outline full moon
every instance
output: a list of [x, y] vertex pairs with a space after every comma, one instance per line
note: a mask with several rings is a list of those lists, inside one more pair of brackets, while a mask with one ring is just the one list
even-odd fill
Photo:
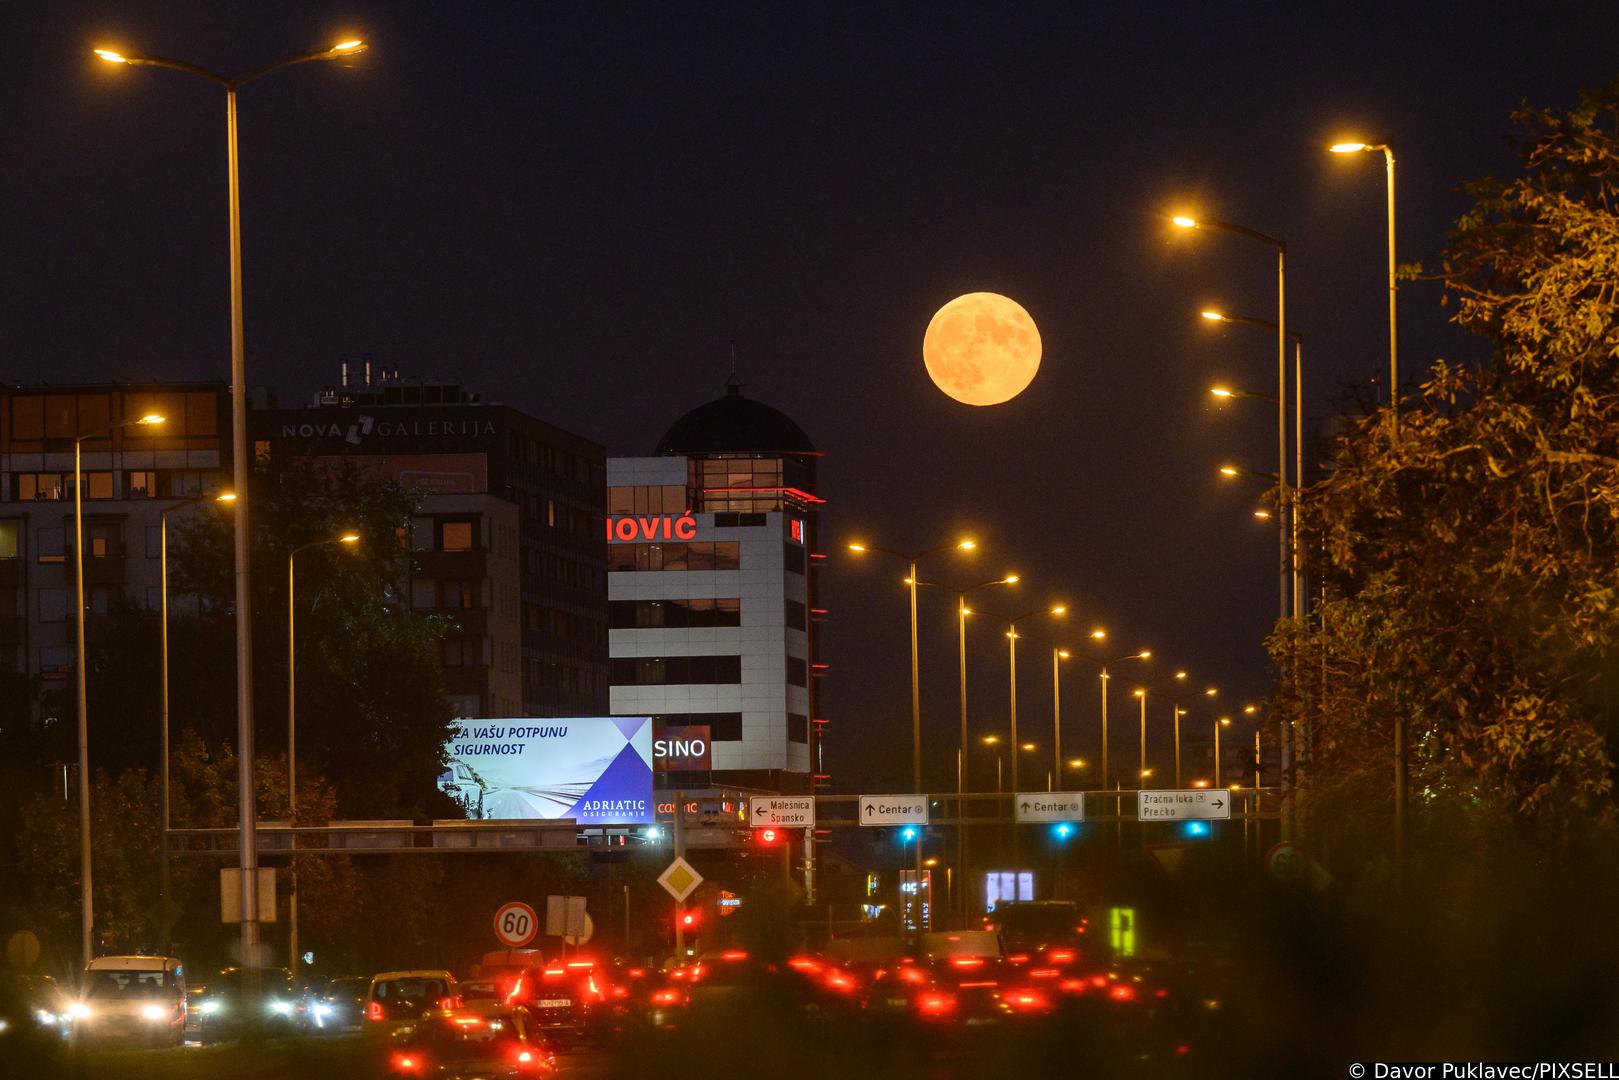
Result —
[[1021, 305], [1004, 296], [986, 291], [961, 295], [941, 307], [930, 321], [923, 339], [923, 359], [934, 384], [947, 395], [967, 405], [986, 406], [1003, 403], [1020, 394], [1038, 373], [1043, 347], [1035, 322]]

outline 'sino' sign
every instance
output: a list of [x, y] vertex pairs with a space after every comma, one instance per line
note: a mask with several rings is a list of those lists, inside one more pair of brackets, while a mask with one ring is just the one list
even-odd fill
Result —
[[653, 743], [653, 758], [655, 771], [705, 771], [712, 769], [710, 730], [709, 725], [669, 726], [660, 724], [655, 727]]

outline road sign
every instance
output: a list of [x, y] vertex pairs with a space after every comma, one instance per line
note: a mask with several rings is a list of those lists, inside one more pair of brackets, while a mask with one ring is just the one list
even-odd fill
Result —
[[928, 801], [925, 795], [861, 795], [859, 804], [861, 826], [924, 825], [928, 823]]
[[1230, 793], [1223, 788], [1197, 789], [1143, 790], [1138, 792], [1137, 818], [1143, 821], [1161, 821], [1230, 819]]
[[[221, 922], [226, 923], [242, 923], [241, 869], [228, 867], [219, 869], [221, 888]], [[256, 867], [257, 894], [256, 899], [258, 923], [276, 923], [275, 867]]]
[[1084, 806], [1082, 792], [1035, 792], [1017, 794], [1014, 799], [1015, 820], [1019, 822], [1036, 823], [1054, 823], [1084, 821]]
[[1289, 841], [1282, 841], [1277, 843], [1267, 852], [1266, 861], [1267, 868], [1272, 875], [1282, 880], [1299, 880], [1304, 877], [1306, 869], [1306, 861], [1299, 849]]
[[571, 932], [564, 936], [563, 940], [567, 945], [576, 947], [587, 943], [593, 935], [594, 923], [588, 913], [584, 913], [578, 932]]
[[548, 895], [545, 934], [549, 936], [566, 937], [580, 934], [588, 917], [586, 913], [586, 897], [580, 896]]
[[659, 876], [656, 881], [680, 904], [705, 880], [684, 858], [677, 856]]
[[493, 924], [495, 935], [502, 945], [509, 949], [521, 948], [528, 945], [535, 937], [539, 928], [539, 922], [533, 907], [521, 902], [510, 902], [501, 906], [495, 914]]
[[799, 797], [750, 797], [749, 802], [749, 824], [754, 827], [766, 826], [808, 828], [815, 825], [815, 800], [813, 796]]

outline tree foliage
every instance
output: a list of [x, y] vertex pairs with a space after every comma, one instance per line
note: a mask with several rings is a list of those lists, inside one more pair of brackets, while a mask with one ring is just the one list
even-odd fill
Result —
[[1396, 717], [1406, 721], [1415, 816], [1438, 819], [1440, 804], [1463, 809], [1480, 843], [1506, 822], [1562, 838], [1612, 821], [1613, 740], [1609, 717], [1619, 619], [1619, 145], [1618, 82], [1563, 113], [1525, 108], [1514, 116], [1521, 175], [1471, 185], [1475, 204], [1454, 228], [1442, 277], [1458, 324], [1492, 343], [1489, 359], [1473, 365], [1436, 362], [1394, 418], [1387, 409], [1347, 423], [1330, 448], [1326, 478], [1304, 491], [1302, 502], [1310, 575], [1322, 589], [1318, 617], [1308, 628], [1283, 624], [1270, 644], [1282, 673], [1281, 715], [1311, 733], [1305, 782], [1326, 844], [1376, 850], [1386, 838], [1363, 830], [1367, 811], [1392, 804], [1392, 735]]

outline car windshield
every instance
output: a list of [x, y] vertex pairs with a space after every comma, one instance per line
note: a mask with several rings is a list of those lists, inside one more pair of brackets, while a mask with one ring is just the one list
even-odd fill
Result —
[[493, 981], [475, 981], [459, 983], [460, 995], [464, 1001], [491, 1000], [497, 1000], [502, 996]]
[[383, 1002], [405, 1001], [414, 1002], [436, 999], [448, 996], [449, 992], [444, 979], [428, 977], [411, 977], [383, 981], [376, 984], [373, 994], [376, 1000]]
[[159, 996], [169, 983], [162, 971], [98, 971], [92, 973], [86, 992], [87, 997], [101, 999]]
[[1004, 934], [1025, 936], [1032, 935], [1054, 935], [1072, 932], [1079, 919], [1078, 904], [1066, 902], [1020, 904], [1003, 904], [997, 907], [993, 916]]
[[922, 935], [920, 942], [923, 955], [929, 959], [954, 958], [958, 957], [1001, 958], [1003, 954], [998, 934], [990, 931], [963, 931], [948, 933], [927, 933]]
[[371, 980], [361, 978], [334, 979], [328, 988], [326, 997], [351, 997], [355, 998], [363, 996]]
[[524, 1047], [524, 1027], [519, 1017], [510, 1012], [451, 1017], [420, 1026], [407, 1041], [409, 1046], [427, 1051], [441, 1058], [450, 1059], [473, 1057], [505, 1056], [516, 1053]]

